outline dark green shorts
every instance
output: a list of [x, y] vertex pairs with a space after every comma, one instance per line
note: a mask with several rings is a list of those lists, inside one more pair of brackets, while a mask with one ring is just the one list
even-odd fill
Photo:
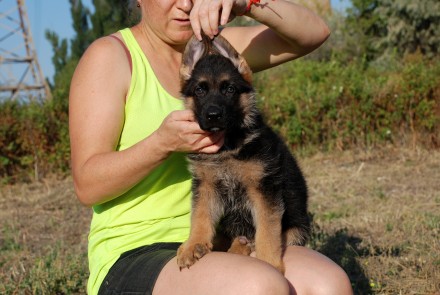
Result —
[[161, 271], [167, 262], [176, 256], [177, 250], [181, 243], [158, 243], [137, 248], [124, 253], [120, 257], [111, 268], [100, 287], [99, 294], [152, 294], [155, 283]]

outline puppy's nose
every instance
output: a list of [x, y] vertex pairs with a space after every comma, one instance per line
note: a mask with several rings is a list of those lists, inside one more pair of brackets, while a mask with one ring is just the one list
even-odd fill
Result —
[[210, 106], [207, 110], [207, 119], [210, 121], [217, 121], [222, 118], [222, 111], [219, 107], [215, 106]]

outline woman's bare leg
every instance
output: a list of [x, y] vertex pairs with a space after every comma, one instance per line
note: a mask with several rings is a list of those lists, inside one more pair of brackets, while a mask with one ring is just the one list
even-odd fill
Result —
[[290, 246], [286, 251], [284, 255], [284, 262], [286, 266], [285, 276], [289, 281], [291, 285], [291, 294], [299, 294], [346, 295], [353, 294], [351, 284], [346, 273], [333, 261], [320, 253], [305, 247], [297, 246]]
[[158, 295], [172, 294], [213, 295], [219, 294], [226, 295], [245, 295], [249, 294], [256, 295], [262, 294], [266, 295], [323, 294], [336, 294], [341, 295], [352, 294], [351, 285], [345, 272], [335, 263], [320, 253], [304, 247], [288, 247], [284, 256], [284, 261], [286, 269], [285, 277], [269, 264], [252, 257], [221, 252], [214, 252], [210, 253], [198, 261], [189, 269], [179, 269], [175, 258], [168, 262], [160, 274], [156, 283], [153, 294]]
[[188, 269], [179, 270], [175, 257], [166, 264], [159, 276], [153, 291], [153, 295], [176, 294], [206, 295], [207, 294], [214, 295], [218, 294], [227, 295], [273, 295], [289, 295], [289, 286], [284, 277], [274, 268], [270, 265], [255, 258], [247, 256], [222, 252], [213, 252], [206, 255], [192, 266]]

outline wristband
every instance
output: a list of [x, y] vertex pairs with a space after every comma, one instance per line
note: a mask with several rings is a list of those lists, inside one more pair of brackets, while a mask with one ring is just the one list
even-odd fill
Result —
[[243, 14], [240, 15], [243, 15], [247, 13], [251, 10], [251, 6], [254, 4], [259, 4], [260, 2], [260, 0], [250, 0], [246, 8], [246, 9]]

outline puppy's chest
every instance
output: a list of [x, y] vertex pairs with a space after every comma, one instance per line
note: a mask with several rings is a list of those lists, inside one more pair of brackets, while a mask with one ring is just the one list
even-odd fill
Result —
[[221, 161], [199, 161], [192, 164], [192, 169], [194, 176], [206, 185], [212, 186], [215, 191], [224, 198], [233, 198], [239, 195], [245, 195], [248, 190], [258, 188], [264, 175], [264, 169], [263, 164], [257, 161], [243, 161], [231, 158], [232, 159], [224, 159]]

